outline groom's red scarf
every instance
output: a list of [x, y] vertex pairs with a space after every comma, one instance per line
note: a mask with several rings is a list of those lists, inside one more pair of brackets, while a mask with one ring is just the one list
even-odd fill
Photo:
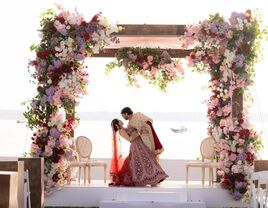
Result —
[[159, 150], [163, 150], [163, 147], [154, 129], [151, 122], [149, 121], [145, 122], [149, 125], [152, 131], [153, 136], [155, 145], [155, 149], [156, 151]]

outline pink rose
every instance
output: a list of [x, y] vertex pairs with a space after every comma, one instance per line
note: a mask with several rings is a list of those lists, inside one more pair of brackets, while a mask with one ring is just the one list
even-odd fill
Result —
[[224, 165], [223, 166], [223, 161], [219, 161], [218, 164], [218, 168], [221, 169], [222, 169]]
[[244, 144], [244, 140], [243, 139], [239, 139], [238, 142], [239, 145], [243, 145]]
[[236, 154], [232, 153], [231, 154], [229, 157], [229, 158], [231, 161], [235, 161], [237, 157]]
[[153, 67], [152, 66], [151, 73], [154, 77], [156, 75], [158, 71], [157, 68]]
[[146, 62], [144, 62], [142, 66], [143, 68], [143, 70], [147, 70], [149, 68], [149, 64]]
[[150, 64], [152, 62], [154, 58], [152, 58], [154, 57], [150, 55], [148, 57], [147, 55], [147, 60]]
[[176, 69], [179, 73], [184, 74], [184, 70], [180, 64], [175, 63], [175, 67]]

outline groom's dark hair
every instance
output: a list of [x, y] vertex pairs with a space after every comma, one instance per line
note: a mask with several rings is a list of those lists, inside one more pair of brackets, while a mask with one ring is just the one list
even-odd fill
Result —
[[132, 108], [126, 107], [125, 107], [121, 110], [121, 114], [125, 114], [132, 115], [133, 113], [134, 112], [130, 109]]

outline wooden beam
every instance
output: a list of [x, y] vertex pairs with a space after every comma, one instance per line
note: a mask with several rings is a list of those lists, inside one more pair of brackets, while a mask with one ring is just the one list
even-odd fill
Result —
[[179, 36], [184, 34], [185, 29], [185, 25], [150, 25], [145, 24], [141, 25], [120, 24], [118, 26], [124, 27], [123, 28], [123, 30], [116, 34], [114, 35], [117, 36]]
[[[184, 58], [189, 55], [192, 50], [176, 49], [169, 49], [168, 51], [172, 58]], [[92, 57], [115, 57], [116, 55], [116, 51], [117, 53], [118, 49], [105, 49], [98, 54], [93, 54]], [[164, 50], [166, 49], [161, 49]]]

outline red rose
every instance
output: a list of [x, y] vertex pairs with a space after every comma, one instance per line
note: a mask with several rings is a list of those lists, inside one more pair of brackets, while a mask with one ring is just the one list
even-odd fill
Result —
[[32, 62], [34, 66], [37, 66], [38, 64], [38, 62], [36, 60]]
[[95, 14], [91, 20], [91, 22], [99, 22], [99, 18], [100, 14], [96, 14], [96, 16]]
[[210, 35], [213, 39], [214, 38], [217, 36], [215, 33], [211, 33]]
[[245, 123], [244, 122], [244, 120], [242, 119], [240, 119], [238, 120], [239, 124]]
[[82, 21], [81, 24], [81, 25], [85, 27], [87, 25], [86, 21]]
[[249, 152], [246, 153], [247, 157], [246, 159], [249, 164], [252, 165], [255, 158], [255, 155]]
[[250, 135], [250, 131], [247, 129], [244, 129], [240, 130], [239, 134], [240, 138], [244, 139], [245, 138], [249, 137]]
[[50, 54], [49, 50], [45, 50], [47, 51], [44, 51], [41, 57], [42, 59], [46, 59], [49, 54]]
[[41, 58], [41, 52], [39, 51], [37, 51], [36, 54], [37, 57]]
[[38, 63], [35, 59], [34, 61], [30, 61], [29, 65], [36, 66], [38, 66]]
[[65, 19], [61, 16], [56, 18], [59, 22], [63, 24], [65, 21]]
[[191, 59], [195, 59], [196, 58], [195, 53], [191, 53], [190, 56]]
[[228, 179], [226, 178], [222, 180], [221, 183], [222, 188], [227, 189], [231, 188], [232, 186], [232, 182]]
[[219, 37], [221, 38], [219, 39], [224, 39], [225, 38], [225, 34], [221, 34]]
[[91, 39], [91, 37], [87, 32], [84, 36], [84, 38], [86, 41], [90, 39]]
[[59, 180], [59, 173], [55, 173], [52, 177], [52, 179], [55, 183], [56, 182]]

